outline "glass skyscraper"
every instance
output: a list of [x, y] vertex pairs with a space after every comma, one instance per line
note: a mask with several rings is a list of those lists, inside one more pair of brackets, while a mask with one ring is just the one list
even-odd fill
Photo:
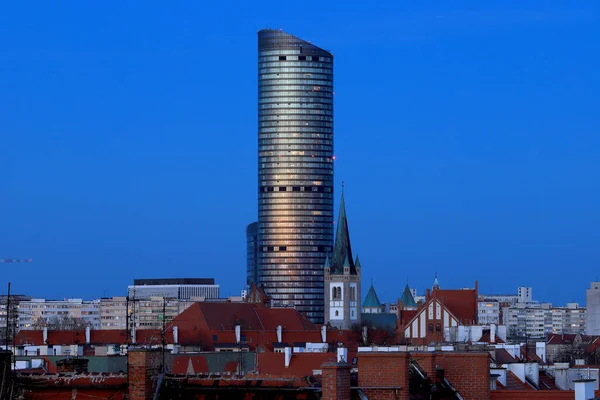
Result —
[[332, 251], [333, 233], [333, 59], [332, 54], [308, 42], [279, 30], [264, 29], [258, 32], [258, 67], [259, 197], [259, 281], [277, 305], [292, 305], [315, 322], [322, 322], [324, 317], [324, 264], [326, 256]]

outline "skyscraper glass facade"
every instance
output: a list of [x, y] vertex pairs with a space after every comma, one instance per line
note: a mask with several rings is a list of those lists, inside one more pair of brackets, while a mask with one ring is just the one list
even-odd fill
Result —
[[247, 255], [247, 287], [250, 288], [254, 284], [259, 284], [258, 277], [258, 222], [255, 222], [248, 225], [246, 229]]
[[323, 267], [326, 256], [332, 251], [333, 226], [333, 56], [328, 52], [308, 42], [281, 31], [268, 29], [258, 32], [258, 64], [259, 196], [259, 281], [277, 305], [292, 305], [316, 322], [322, 322], [324, 317]]

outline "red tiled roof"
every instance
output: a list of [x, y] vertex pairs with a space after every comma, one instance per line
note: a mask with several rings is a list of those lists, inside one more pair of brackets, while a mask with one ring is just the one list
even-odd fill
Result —
[[278, 325], [282, 326], [285, 331], [304, 331], [309, 330], [313, 331], [317, 330], [316, 325], [296, 310], [289, 308], [285, 309], [279, 308], [255, 308], [255, 312], [262, 324], [263, 330], [276, 330]]
[[173, 361], [172, 372], [173, 374], [186, 375], [191, 374], [208, 373], [210, 370], [207, 362], [205, 356], [175, 356]]
[[461, 323], [465, 325], [471, 325], [477, 321], [477, 290], [443, 290], [439, 289], [433, 291], [431, 294], [431, 298], [435, 298], [441, 300], [444, 307], [445, 307], [458, 318]]
[[[482, 336], [477, 342], [491, 343], [491, 335], [489, 330], [485, 330]], [[496, 334], [494, 343], [506, 343], [497, 335], [499, 334]]]
[[90, 330], [90, 344], [100, 345], [121, 344], [125, 344], [127, 339], [127, 334], [126, 330]]
[[555, 378], [547, 374], [545, 370], [540, 370], [539, 373], [539, 380], [538, 389], [541, 390], [559, 390], [555, 384]]
[[282, 353], [257, 353], [258, 365], [258, 369], [261, 375], [266, 375], [286, 377], [303, 377], [311, 375], [313, 370], [320, 369], [323, 363], [336, 360], [336, 354], [332, 353], [293, 353], [289, 367], [285, 367], [285, 355]]
[[509, 353], [504, 349], [500, 348], [496, 348], [495, 350], [495, 354], [493, 356], [494, 361], [498, 364], [508, 364], [517, 362], [517, 360]]
[[506, 382], [506, 384], [505, 389], [510, 390], [534, 390], [531, 386], [523, 382], [511, 371], [507, 371]]
[[17, 333], [16, 340], [16, 345], [43, 345], [43, 332], [39, 330], [21, 330]]

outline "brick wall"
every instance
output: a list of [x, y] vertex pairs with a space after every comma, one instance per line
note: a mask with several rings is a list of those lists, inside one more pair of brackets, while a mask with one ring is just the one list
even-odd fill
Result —
[[393, 352], [391, 353], [360, 353], [358, 357], [358, 384], [369, 400], [407, 400], [409, 397], [408, 367], [409, 359], [409, 354], [404, 352]]
[[440, 368], [444, 368], [445, 377], [450, 383], [460, 394], [464, 400], [479, 400], [490, 399], [489, 374], [489, 357], [488, 353], [478, 353], [472, 352], [466, 353], [440, 352], [435, 355], [435, 364]]
[[160, 374], [161, 358], [161, 354], [160, 350], [141, 349], [130, 349], [128, 352], [128, 379], [129, 383], [128, 392], [128, 400], [150, 400], [153, 398], [157, 380]]
[[321, 366], [322, 372], [322, 400], [350, 400], [350, 365], [345, 363], [325, 363]]

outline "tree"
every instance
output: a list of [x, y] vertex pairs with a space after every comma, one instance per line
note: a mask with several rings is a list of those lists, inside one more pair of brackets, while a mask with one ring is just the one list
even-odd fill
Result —
[[49, 330], [84, 330], [89, 327], [91, 328], [92, 326], [90, 322], [83, 319], [69, 316], [65, 316], [61, 317], [57, 316], [55, 316], [48, 318], [39, 318], [34, 322], [33, 327], [35, 329], [41, 329], [46, 328]]

